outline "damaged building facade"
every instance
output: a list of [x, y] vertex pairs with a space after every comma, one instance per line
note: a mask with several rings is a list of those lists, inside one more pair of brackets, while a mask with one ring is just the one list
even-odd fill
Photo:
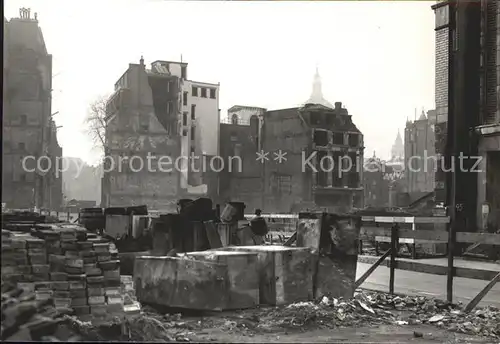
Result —
[[[62, 204], [62, 177], [56, 173], [56, 159], [62, 157], [62, 149], [57, 140], [57, 128], [51, 113], [52, 69], [52, 56], [47, 51], [43, 36], [36, 13], [32, 15], [29, 9], [22, 8], [19, 17], [7, 21], [4, 17], [4, 49], [3, 136], [2, 200], [8, 208], [26, 209], [35, 208], [47, 210], [59, 210]], [[36, 159], [41, 162], [37, 168]]]
[[[102, 182], [102, 197], [104, 206], [126, 206], [136, 204], [146, 204], [151, 210], [170, 211], [175, 210], [177, 199], [194, 196], [204, 196], [209, 188], [204, 182], [202, 172], [197, 166], [200, 159], [191, 163], [192, 159], [191, 155], [218, 155], [218, 141], [212, 137], [219, 129], [218, 91], [219, 85], [195, 82], [187, 79], [187, 62], [154, 61], [148, 70], [142, 57], [139, 64], [130, 64], [128, 69], [115, 85], [115, 91], [108, 101], [106, 113], [106, 152], [105, 171]], [[144, 166], [140, 167], [140, 161], [144, 161]]]
[[[273, 212], [286, 213], [309, 209], [326, 209], [330, 211], [345, 211], [363, 206], [362, 168], [363, 162], [363, 136], [354, 123], [346, 108], [338, 101], [334, 106], [323, 98], [319, 73], [315, 73], [312, 96], [303, 106], [269, 111], [263, 108], [243, 106], [232, 107], [228, 112], [227, 123], [221, 123], [221, 155], [225, 160], [236, 156], [241, 158], [241, 169], [229, 165], [220, 173], [219, 190], [220, 202], [230, 201], [244, 201], [251, 212], [255, 208], [261, 208], [267, 213]], [[350, 167], [339, 165], [348, 161], [352, 162]]]

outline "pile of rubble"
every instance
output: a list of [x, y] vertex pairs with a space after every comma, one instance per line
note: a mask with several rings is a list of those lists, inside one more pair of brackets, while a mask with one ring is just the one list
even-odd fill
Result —
[[[177, 338], [169, 336], [165, 330], [165, 325], [155, 319], [145, 316], [115, 316], [99, 323], [92, 321], [83, 321], [75, 316], [71, 316], [72, 309], [55, 308], [54, 299], [37, 300], [35, 292], [29, 289], [17, 286], [11, 283], [2, 283], [2, 297], [1, 302], [2, 316], [1, 339], [11, 341], [74, 341], [124, 340], [143, 341], [173, 341]], [[129, 289], [126, 297], [132, 297]]]
[[82, 339], [70, 331], [64, 331], [64, 325], [67, 319], [65, 315], [68, 311], [56, 310], [52, 299], [42, 300], [37, 301], [34, 293], [29, 290], [17, 287], [10, 283], [2, 283], [1, 309], [2, 313], [1, 336], [2, 341], [6, 340], [11, 341], [77, 341]]
[[493, 307], [482, 308], [466, 314], [461, 305], [449, 304], [443, 301], [430, 299], [425, 297], [402, 296], [393, 296], [383, 293], [367, 292], [357, 293], [354, 298], [347, 301], [340, 299], [330, 299], [325, 297], [319, 302], [304, 302], [292, 304], [285, 307], [276, 309], [266, 315], [268, 326], [273, 325], [283, 327], [303, 327], [309, 325], [337, 326], [354, 327], [358, 326], [390, 324], [405, 325], [432, 324], [444, 329], [465, 334], [485, 336], [495, 338], [500, 338], [500, 310]]

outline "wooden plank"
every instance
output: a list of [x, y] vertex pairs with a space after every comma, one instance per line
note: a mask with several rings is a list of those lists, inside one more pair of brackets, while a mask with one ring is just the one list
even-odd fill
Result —
[[450, 217], [446, 216], [437, 216], [433, 217], [415, 217], [414, 219], [414, 223], [417, 224], [427, 224], [431, 223], [438, 224], [443, 224], [450, 223]]
[[500, 245], [500, 234], [484, 233], [456, 232], [456, 241], [463, 243], [474, 243], [483, 244], [496, 245]]
[[296, 241], [297, 237], [297, 232], [295, 232], [284, 244], [284, 246], [290, 246]]
[[[298, 219], [298, 214], [261, 214], [261, 217], [266, 218], [286, 219]], [[255, 214], [244, 214], [245, 218], [251, 218], [255, 216]]]
[[219, 248], [223, 247], [223, 245], [217, 229], [213, 221], [208, 221], [203, 223], [205, 227], [206, 232], [210, 246], [213, 250], [215, 248]]
[[476, 297], [466, 306], [465, 311], [467, 313], [474, 309], [477, 305], [484, 297], [493, 287], [499, 280], [500, 282], [500, 271], [485, 287], [485, 288], [478, 293]]
[[[410, 261], [396, 260], [396, 269], [430, 274], [446, 276], [448, 273], [448, 267], [424, 263], [417, 261]], [[499, 271], [472, 269], [470, 268], [454, 267], [454, 277], [468, 278], [472, 279], [489, 281], [497, 275]], [[363, 257], [357, 261], [371, 264], [374, 260], [368, 260]], [[390, 267], [390, 262], [386, 259], [381, 265], [386, 267]]]
[[442, 216], [428, 217], [405, 217], [383, 216], [363, 216], [362, 221], [366, 222], [389, 223], [422, 223], [420, 224], [427, 223], [449, 223], [451, 218]]
[[391, 253], [391, 249], [389, 249], [360, 277], [355, 283], [355, 289], [359, 288], [359, 287], [373, 272], [389, 255]]
[[[448, 231], [414, 230], [401, 229], [399, 233], [399, 238], [403, 238], [441, 242], [448, 242]], [[456, 234], [456, 242], [465, 243], [478, 243], [494, 245], [500, 245], [500, 234], [482, 233], [458, 232]], [[361, 228], [360, 237], [361, 240], [373, 238], [377, 236], [386, 237], [390, 237], [391, 232], [388, 228], [370, 227], [365, 226]]]

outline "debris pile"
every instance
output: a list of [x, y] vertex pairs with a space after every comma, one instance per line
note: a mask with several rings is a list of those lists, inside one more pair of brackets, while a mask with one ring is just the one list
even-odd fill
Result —
[[52, 298], [44, 300], [36, 300], [35, 294], [29, 290], [17, 287], [9, 283], [2, 283], [2, 294], [1, 302], [2, 316], [1, 339], [11, 341], [77, 341], [81, 339], [72, 332], [67, 330], [64, 326], [66, 319], [64, 313], [55, 310]]
[[264, 317], [269, 320], [267, 326], [294, 327], [303, 327], [309, 325], [332, 326], [346, 326], [344, 327], [388, 324], [407, 325], [430, 324], [455, 332], [473, 335], [480, 335], [495, 338], [500, 338], [500, 310], [490, 307], [479, 309], [468, 314], [464, 312], [461, 304], [455, 305], [439, 300], [435, 300], [424, 297], [402, 296], [392, 296], [384, 293], [365, 292], [356, 294], [352, 300], [332, 299], [325, 297], [319, 302], [302, 302], [289, 305], [283, 308], [276, 308]]
[[[89, 315], [96, 317], [106, 317], [110, 315], [124, 312], [123, 287], [120, 276], [118, 253], [114, 245], [94, 233], [88, 232], [85, 228], [74, 225], [46, 225], [35, 225], [29, 233], [2, 230], [2, 280], [18, 283], [19, 287], [35, 292], [36, 300], [44, 300], [53, 299], [55, 309], [71, 309], [74, 315], [80, 316]], [[134, 289], [129, 284], [128, 289]], [[128, 304], [134, 304], [132, 299]]]
[[180, 320], [180, 314], [170, 315], [161, 315], [154, 311], [148, 311], [147, 305], [138, 315], [125, 318], [120, 318], [116, 317], [111, 321], [97, 325], [90, 322], [82, 321], [74, 317], [69, 318], [70, 328], [87, 341], [129, 341], [152, 342], [180, 342], [189, 341], [187, 334], [185, 323]]

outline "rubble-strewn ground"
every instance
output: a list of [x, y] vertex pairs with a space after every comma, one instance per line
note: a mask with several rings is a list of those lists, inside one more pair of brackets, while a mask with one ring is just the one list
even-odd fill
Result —
[[500, 339], [500, 313], [498, 309], [490, 308], [479, 309], [467, 315], [462, 312], [460, 305], [451, 306], [441, 301], [430, 300], [423, 297], [407, 297], [391, 296], [381, 293], [363, 292], [356, 295], [354, 299], [347, 302], [325, 298], [319, 302], [303, 302], [281, 307], [265, 307], [256, 309], [232, 312], [225, 312], [200, 316], [166, 315], [145, 305], [142, 314], [123, 322], [118, 322], [112, 326], [95, 327], [90, 324], [72, 321], [72, 327], [86, 340], [121, 340], [223, 342], [302, 342], [306, 341], [323, 342], [390, 342], [441, 343], [498, 343]]
[[358, 292], [353, 299], [347, 301], [325, 298], [318, 302], [304, 302], [278, 307], [264, 307], [248, 310], [192, 315], [169, 314], [145, 305], [140, 315], [102, 319], [93, 318], [88, 322], [63, 314], [54, 308], [52, 300], [36, 300], [34, 292], [2, 284], [2, 340], [34, 341], [110, 341], [146, 341], [163, 342], [167, 341], [226, 342], [312, 342], [363, 342], [468, 343], [500, 343], [500, 310], [491, 307], [478, 309], [468, 314], [463, 313], [461, 305], [450, 305], [442, 301], [429, 299], [424, 297], [396, 296], [373, 292]]

